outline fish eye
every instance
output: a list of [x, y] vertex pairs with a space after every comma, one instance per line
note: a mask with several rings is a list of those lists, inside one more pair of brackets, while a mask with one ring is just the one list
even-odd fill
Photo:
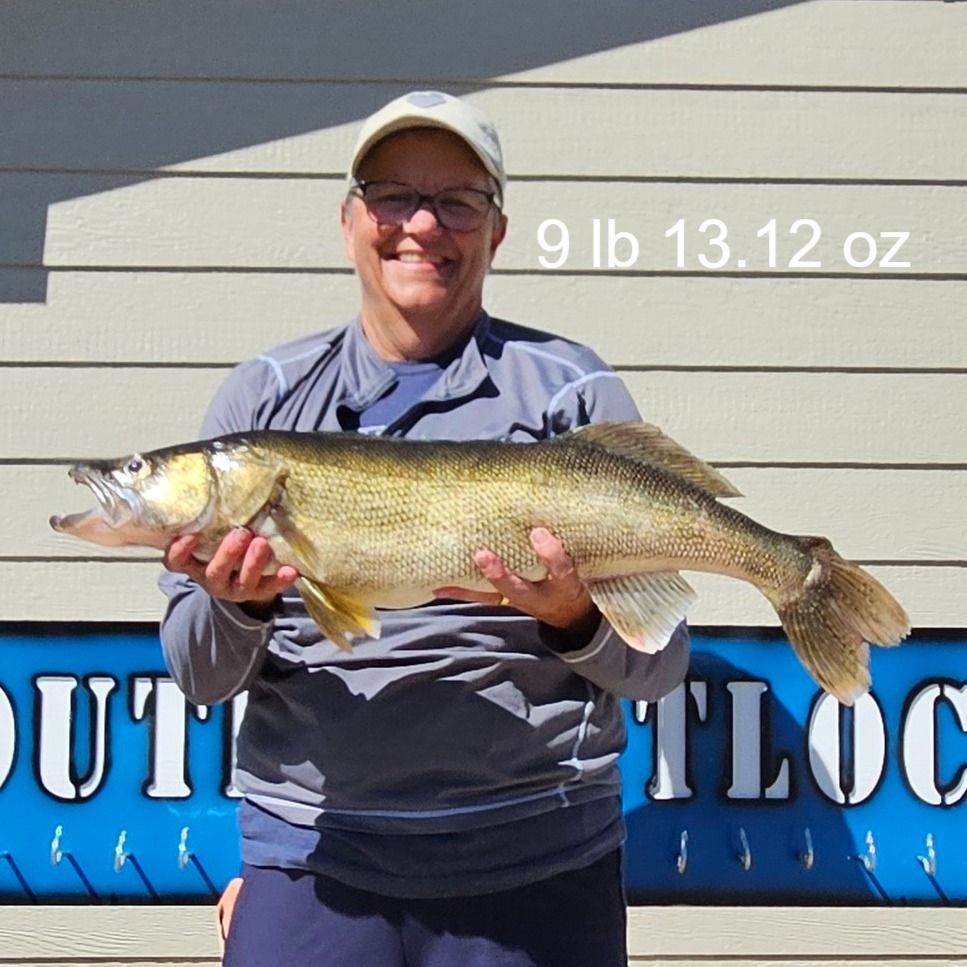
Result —
[[123, 468], [123, 473], [132, 478], [139, 478], [145, 476], [150, 470], [148, 464], [140, 454], [134, 454], [125, 464]]

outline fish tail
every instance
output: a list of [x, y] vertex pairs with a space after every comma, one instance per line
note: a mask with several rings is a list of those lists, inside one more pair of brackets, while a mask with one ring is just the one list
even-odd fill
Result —
[[890, 646], [898, 644], [910, 631], [909, 619], [901, 606], [882, 584], [857, 565], [843, 559], [824, 538], [795, 538], [813, 562], [799, 593], [775, 605], [783, 627], [800, 660], [823, 688], [847, 705], [852, 705], [870, 686], [869, 645]]

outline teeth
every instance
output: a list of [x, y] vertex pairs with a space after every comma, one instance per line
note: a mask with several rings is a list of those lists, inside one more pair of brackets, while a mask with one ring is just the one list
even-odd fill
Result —
[[85, 469], [78, 472], [76, 478], [77, 482], [87, 485], [95, 497], [106, 519], [113, 521], [117, 519], [119, 511], [118, 501], [115, 493], [108, 483], [101, 477]]
[[442, 264], [443, 258], [426, 255], [419, 253], [408, 253], [399, 253], [397, 257], [399, 261], [416, 263], [423, 262], [429, 262], [433, 264]]

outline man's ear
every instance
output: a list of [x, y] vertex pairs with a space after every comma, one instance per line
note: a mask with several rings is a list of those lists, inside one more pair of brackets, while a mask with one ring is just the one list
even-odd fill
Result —
[[353, 215], [351, 209], [351, 199], [347, 198], [342, 201], [339, 208], [340, 224], [344, 241], [344, 249], [346, 256], [350, 262], [355, 262], [353, 240]]
[[500, 213], [499, 217], [493, 232], [490, 245], [490, 257], [492, 262], [498, 248], [506, 236], [508, 221], [506, 214]]

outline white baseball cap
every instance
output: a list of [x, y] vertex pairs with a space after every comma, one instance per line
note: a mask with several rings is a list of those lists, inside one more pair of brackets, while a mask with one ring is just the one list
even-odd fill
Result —
[[431, 127], [449, 131], [457, 135], [472, 149], [488, 172], [497, 181], [499, 188], [498, 201], [502, 203], [506, 182], [502, 152], [496, 128], [486, 115], [476, 107], [454, 96], [438, 91], [415, 91], [404, 95], [390, 102], [370, 116], [364, 123], [359, 133], [350, 163], [349, 178], [353, 179], [363, 158], [376, 143], [391, 134], [412, 128]]

